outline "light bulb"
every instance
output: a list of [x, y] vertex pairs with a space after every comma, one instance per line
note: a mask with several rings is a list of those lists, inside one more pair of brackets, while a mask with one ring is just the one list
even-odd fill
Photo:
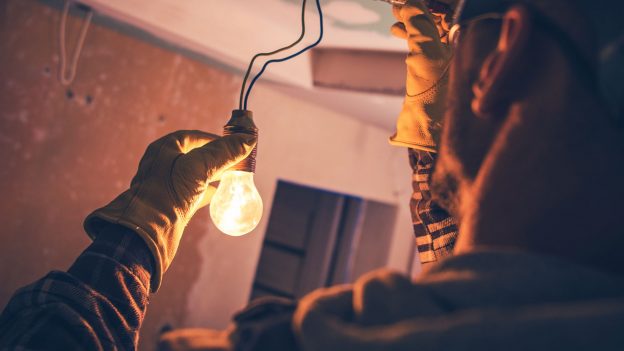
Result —
[[210, 214], [213, 221], [219, 230], [226, 234], [233, 236], [241, 236], [246, 234], [253, 230], [258, 224], [262, 216], [263, 210], [262, 200], [254, 184], [254, 173], [242, 171], [226, 171], [223, 175], [219, 185], [211, 201], [210, 208]]
[[[218, 187], [211, 201], [210, 208], [210, 214], [213, 222], [219, 230], [228, 235], [235, 236], [242, 236], [253, 230], [259, 224], [263, 211], [263, 206], [261, 198], [254, 184], [255, 161], [258, 147], [254, 147], [248, 157], [232, 167], [223, 174]], [[233, 110], [231, 118], [224, 128], [224, 136], [240, 133], [258, 136], [258, 130], [253, 121], [252, 112], [247, 110]]]

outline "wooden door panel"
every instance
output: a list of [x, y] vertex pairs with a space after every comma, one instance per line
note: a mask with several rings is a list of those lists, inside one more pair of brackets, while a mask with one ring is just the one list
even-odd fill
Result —
[[299, 273], [301, 269], [302, 257], [280, 249], [269, 246], [265, 246], [262, 253], [258, 267], [256, 278], [256, 283], [263, 287], [279, 291], [293, 296], [299, 280]]

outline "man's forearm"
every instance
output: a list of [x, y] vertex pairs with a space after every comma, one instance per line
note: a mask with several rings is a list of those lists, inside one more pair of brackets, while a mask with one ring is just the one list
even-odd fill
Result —
[[14, 349], [20, 347], [27, 349], [87, 349], [92, 350], [105, 349], [135, 349], [138, 341], [138, 332], [143, 320], [148, 300], [150, 279], [153, 264], [151, 256], [142, 239], [127, 229], [112, 225], [106, 229], [106, 235], [102, 235], [84, 251], [67, 272], [53, 271], [40, 280], [17, 291], [0, 316], [0, 349]]

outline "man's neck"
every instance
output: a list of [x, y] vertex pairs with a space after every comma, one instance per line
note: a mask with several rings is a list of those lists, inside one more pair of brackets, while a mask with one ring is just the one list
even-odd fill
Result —
[[554, 96], [555, 100], [574, 101], [574, 106], [559, 103], [560, 109], [529, 103], [513, 105], [474, 182], [462, 197], [460, 235], [457, 246], [459, 252], [472, 250], [476, 247], [490, 246], [505, 247], [560, 256], [605, 270], [624, 272], [624, 256], [620, 253], [624, 245], [624, 210], [620, 204], [624, 196], [624, 152], [621, 140], [622, 136], [606, 124], [607, 118], [598, 115], [597, 110], [584, 103], [580, 96], [575, 97], [567, 92], [566, 96]]

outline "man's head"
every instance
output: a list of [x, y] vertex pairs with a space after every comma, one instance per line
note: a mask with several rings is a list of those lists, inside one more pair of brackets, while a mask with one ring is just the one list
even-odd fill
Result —
[[[624, 33], [624, 26], [615, 15], [602, 16], [604, 27], [598, 28], [595, 11], [602, 0], [592, 1], [593, 7], [588, 11], [582, 6], [587, 0], [528, 0], [522, 1], [466, 0], [456, 19], [461, 27], [451, 74], [449, 105], [433, 187], [438, 199], [459, 218], [461, 229], [458, 251], [467, 250], [479, 246], [502, 246], [561, 255], [605, 268], [618, 263], [608, 245], [624, 244], [624, 230], [618, 231], [619, 200], [624, 194], [624, 162], [624, 132], [614, 126], [612, 107], [601, 88], [600, 65], [606, 44]], [[616, 8], [602, 8], [617, 14], [623, 13], [624, 7], [616, 2]]]

